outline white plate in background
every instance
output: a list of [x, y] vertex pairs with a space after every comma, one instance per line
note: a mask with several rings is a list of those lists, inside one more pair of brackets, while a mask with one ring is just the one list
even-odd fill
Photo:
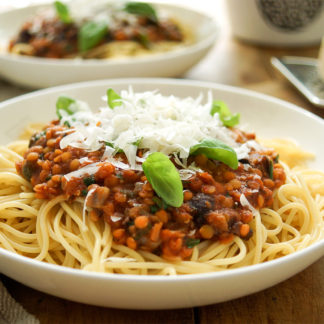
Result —
[[48, 7], [52, 5], [38, 5], [7, 11], [0, 14], [0, 76], [19, 85], [30, 88], [42, 88], [75, 82], [111, 78], [134, 77], [175, 77], [180, 76], [202, 59], [216, 42], [218, 34], [218, 29], [214, 19], [207, 15], [186, 7], [171, 4], [153, 3], [154, 7], [166, 11], [181, 23], [191, 29], [196, 40], [190, 45], [163, 53], [140, 57], [131, 57], [123, 59], [55, 59], [21, 56], [8, 53], [6, 49], [11, 38], [17, 34], [22, 24], [32, 16], [41, 8]]
[[[211, 273], [173, 276], [143, 276], [97, 273], [67, 268], [33, 260], [13, 253], [0, 248], [0, 272], [32, 288], [60, 297], [83, 303], [109, 307], [135, 309], [163, 309], [199, 306], [221, 302], [250, 294], [270, 287], [294, 275], [304, 269], [324, 255], [324, 240], [305, 249], [272, 261], [242, 268]], [[29, 122], [46, 122], [55, 117], [55, 103], [58, 96], [64, 94], [87, 101], [93, 109], [103, 105], [102, 97], [110, 86], [118, 92], [132, 84], [134, 91], [142, 91], [159, 89], [162, 94], [184, 97], [191, 96], [195, 97], [202, 93], [205, 97], [210, 90], [214, 98], [225, 101], [233, 112], [241, 113], [242, 124], [248, 126], [250, 131], [255, 130], [258, 135], [265, 138], [278, 137], [289, 137], [294, 139], [309, 151], [316, 153], [316, 159], [312, 166], [323, 169], [324, 161], [324, 153], [322, 149], [322, 140], [324, 136], [324, 120], [290, 103], [268, 96], [247, 90], [205, 82], [164, 79], [117, 79], [88, 82], [58, 87], [39, 91], [9, 100], [0, 104], [0, 141], [3, 145], [15, 139]]]

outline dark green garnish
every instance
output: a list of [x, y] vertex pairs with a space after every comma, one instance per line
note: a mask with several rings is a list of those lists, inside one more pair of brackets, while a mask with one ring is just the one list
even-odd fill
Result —
[[137, 146], [137, 148], [140, 144], [142, 140], [142, 138], [139, 138], [139, 139], [132, 143], [132, 145]]
[[139, 16], [142, 16], [147, 18], [153, 22], [157, 23], [158, 20], [157, 15], [155, 10], [150, 4], [141, 2], [127, 2], [123, 10], [131, 14], [135, 14]]
[[212, 107], [210, 113], [212, 116], [216, 113], [218, 113], [221, 121], [223, 122], [224, 126], [231, 127], [232, 127], [238, 124], [240, 120], [240, 116], [238, 113], [234, 114], [232, 114], [226, 104], [222, 101], [213, 101]]
[[121, 173], [116, 173], [116, 177], [121, 180], [123, 179], [123, 174]]
[[22, 171], [22, 173], [25, 179], [29, 181], [30, 181], [30, 180], [32, 176], [32, 171], [31, 167], [28, 163], [27, 161], [23, 166]]
[[71, 23], [72, 22], [72, 18], [71, 18], [68, 7], [63, 3], [59, 1], [55, 1], [54, 4], [54, 6], [56, 10], [57, 15], [61, 21], [67, 24]]
[[87, 197], [88, 191], [87, 189], [83, 189], [81, 192], [81, 196], [85, 197], [86, 195]]
[[185, 239], [185, 244], [188, 248], [192, 248], [200, 243], [200, 239], [188, 238]]
[[109, 108], [113, 109], [118, 106], [122, 105], [121, 101], [121, 97], [112, 89], [110, 87], [107, 91], [107, 101]]
[[65, 126], [70, 127], [71, 127], [70, 123], [67, 121], [65, 121], [64, 124]]
[[31, 147], [42, 137], [46, 135], [46, 131], [44, 130], [38, 133], [33, 134], [31, 138], [30, 139], [28, 147], [30, 148]]
[[175, 207], [180, 207], [183, 202], [183, 187], [180, 176], [178, 171], [174, 165], [166, 155], [160, 152], [154, 152], [148, 156], [148, 158], [144, 161], [142, 165], [144, 173], [148, 181], [152, 186], [157, 195], [163, 199], [168, 205]]
[[152, 198], [152, 199], [155, 203], [158, 208], [160, 209], [164, 209], [164, 210], [168, 208], [169, 206], [164, 200], [156, 196]]
[[95, 183], [95, 179], [94, 175], [93, 175], [83, 178], [83, 181], [86, 186], [90, 186], [90, 185]]
[[270, 179], [274, 180], [273, 179], [273, 163], [272, 159], [269, 159], [269, 175]]
[[137, 230], [137, 231], [134, 238], [135, 240], [139, 240], [141, 237], [146, 235], [147, 234], [148, 234], [152, 227], [153, 226], [149, 223], [146, 228]]
[[105, 141], [104, 143], [105, 145], [115, 149], [116, 153], [122, 153], [123, 151], [123, 150], [117, 147], [116, 147], [110, 142]]
[[87, 21], [80, 29], [78, 35], [78, 45], [79, 51], [84, 52], [91, 49], [100, 43], [108, 33], [108, 27], [106, 23], [105, 22]]
[[149, 49], [151, 44], [151, 43], [147, 35], [145, 34], [139, 34], [138, 37], [139, 42], [141, 43], [144, 48]]
[[48, 175], [45, 180], [47, 181], [51, 180], [52, 176], [53, 175]]
[[220, 161], [227, 165], [234, 170], [238, 168], [238, 161], [236, 153], [231, 147], [225, 144], [219, 140], [213, 139], [209, 139], [207, 140], [203, 140], [202, 142], [195, 145], [190, 148], [190, 155], [197, 155], [204, 154], [207, 158]]
[[274, 158], [274, 162], [277, 163], [278, 163], [279, 159], [279, 154], [276, 154], [278, 155]]
[[150, 207], [150, 211], [153, 215], [154, 214], [161, 209], [156, 205], [154, 205]]
[[60, 119], [63, 117], [60, 112], [60, 110], [63, 110], [69, 114], [67, 115], [71, 115], [75, 113], [70, 107], [72, 103], [73, 104], [76, 103], [76, 100], [71, 98], [67, 96], [61, 96], [57, 99], [56, 106], [56, 113], [59, 119]]

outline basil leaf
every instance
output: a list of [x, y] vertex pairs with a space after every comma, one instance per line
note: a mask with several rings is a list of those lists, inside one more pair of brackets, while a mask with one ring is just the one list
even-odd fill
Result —
[[123, 153], [124, 151], [118, 147], [115, 147], [113, 144], [113, 143], [106, 141], [104, 143], [105, 145], [110, 147], [116, 150], [114, 151], [117, 153]]
[[83, 178], [83, 181], [86, 186], [90, 186], [90, 185], [95, 183], [95, 179], [94, 175], [90, 175], [90, 176]]
[[31, 167], [28, 163], [27, 161], [23, 166], [22, 171], [22, 173], [25, 179], [29, 181], [31, 180], [32, 175], [32, 171]]
[[231, 147], [218, 140], [214, 139], [206, 139], [190, 148], [190, 155], [197, 155], [204, 154], [207, 158], [220, 161], [232, 168], [234, 170], [238, 168], [238, 161], [236, 153]]
[[56, 104], [56, 113], [59, 119], [60, 119], [63, 117], [60, 112], [60, 110], [64, 110], [65, 111], [70, 115], [71, 115], [75, 112], [69, 108], [71, 104], [77, 103], [76, 102], [76, 100], [66, 96], [60, 96], [57, 101]]
[[158, 152], [154, 152], [148, 156], [148, 158], [144, 161], [142, 165], [144, 173], [148, 181], [152, 186], [157, 195], [163, 199], [168, 205], [175, 207], [180, 207], [183, 202], [183, 188], [179, 173], [175, 166], [165, 154]]
[[239, 124], [240, 118], [240, 114], [236, 113], [237, 114], [234, 114], [230, 116], [226, 116], [222, 118], [221, 119], [224, 125], [224, 126], [228, 127], [232, 127], [238, 124]]
[[141, 43], [144, 48], [149, 49], [151, 44], [151, 43], [147, 35], [142, 33], [138, 35], [138, 39], [140, 43]]
[[276, 154], [278, 155], [274, 158], [274, 162], [277, 163], [278, 163], [279, 159], [279, 154]]
[[158, 208], [159, 206], [159, 209], [164, 209], [164, 210], [168, 208], [169, 207], [167, 203], [162, 199], [161, 199], [158, 197], [153, 197], [152, 199], [155, 203]]
[[132, 143], [132, 145], [139, 147], [140, 144], [143, 138], [142, 136], [141, 138], [140, 138]]
[[269, 174], [269, 178], [273, 180], [273, 160], [271, 159], [269, 159], [269, 171], [268, 169]]
[[118, 100], [122, 99], [121, 98], [113, 89], [109, 88], [107, 91], [107, 101], [109, 108], [113, 109], [118, 106], [122, 105], [122, 102]]
[[101, 22], [89, 21], [84, 24], [80, 29], [78, 35], [78, 47], [81, 52], [83, 52], [88, 50], [96, 46], [106, 35], [108, 31], [108, 27], [106, 23], [105, 22]]
[[226, 104], [222, 101], [213, 101], [212, 107], [210, 113], [213, 117], [215, 113], [218, 113], [221, 121], [223, 122], [224, 126], [228, 127], [232, 127], [238, 124], [240, 120], [240, 116], [238, 113], [232, 114]]
[[158, 20], [156, 12], [154, 8], [149, 4], [141, 2], [129, 2], [125, 4], [124, 11], [128, 12], [128, 13], [146, 17], [152, 21], [156, 23]]
[[188, 238], [185, 239], [185, 244], [188, 248], [192, 248], [200, 243], [200, 239]]
[[55, 1], [54, 4], [54, 5], [57, 15], [61, 21], [67, 24], [71, 23], [72, 21], [72, 19], [70, 15], [68, 7], [63, 3], [59, 1]]

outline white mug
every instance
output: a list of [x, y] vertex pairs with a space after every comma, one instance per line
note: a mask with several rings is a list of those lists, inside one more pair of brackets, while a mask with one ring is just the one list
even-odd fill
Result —
[[275, 46], [285, 46], [289, 47], [311, 45], [319, 44], [324, 34], [324, 0], [225, 0], [227, 12], [233, 36], [246, 41], [257, 44]]

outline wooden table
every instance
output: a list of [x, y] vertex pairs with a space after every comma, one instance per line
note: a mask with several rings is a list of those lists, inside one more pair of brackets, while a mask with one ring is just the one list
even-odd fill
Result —
[[[190, 323], [324, 323], [324, 257], [303, 272], [286, 281], [266, 290], [240, 299], [209, 306], [177, 310], [155, 311], [138, 311], [103, 308], [85, 305], [53, 297], [24, 286], [6, 277], [1, 278], [12, 296], [43, 323]], [[314, 107], [271, 67], [270, 56], [291, 55], [296, 55], [316, 57], [318, 53], [318, 47], [298, 49], [280, 49], [266, 48], [245, 44], [231, 38], [226, 24], [222, 24], [222, 32], [219, 40], [213, 49], [205, 59], [184, 76], [185, 78], [216, 82], [251, 89], [283, 99], [298, 105], [324, 118], [324, 110]], [[15, 87], [4, 82], [0, 82], [0, 101], [27, 91]]]

